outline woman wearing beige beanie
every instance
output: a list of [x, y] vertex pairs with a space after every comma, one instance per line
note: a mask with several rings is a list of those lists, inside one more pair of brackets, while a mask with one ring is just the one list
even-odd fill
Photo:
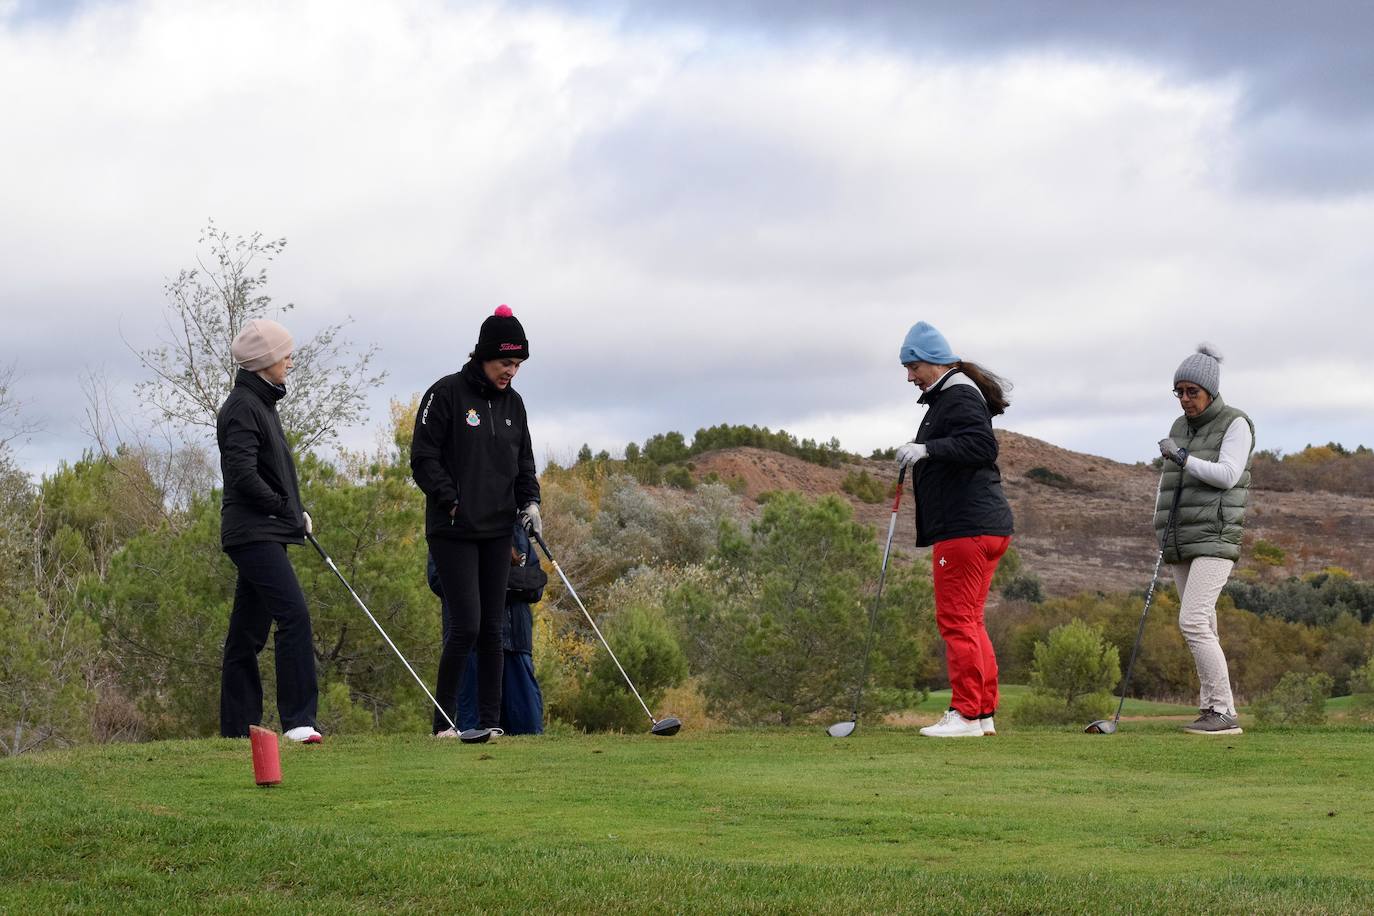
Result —
[[295, 467], [275, 404], [287, 394], [286, 381], [292, 366], [293, 339], [285, 327], [267, 318], [248, 321], [230, 347], [238, 369], [232, 390], [217, 414], [217, 435], [223, 481], [221, 543], [239, 573], [224, 649], [221, 685], [220, 728], [224, 737], [245, 737], [262, 719], [263, 694], [257, 658], [276, 622], [275, 661], [278, 712], [286, 738], [307, 744], [321, 741], [316, 722], [318, 696], [311, 623], [303, 593], [287, 556], [286, 545], [301, 544], [312, 523], [302, 507]]

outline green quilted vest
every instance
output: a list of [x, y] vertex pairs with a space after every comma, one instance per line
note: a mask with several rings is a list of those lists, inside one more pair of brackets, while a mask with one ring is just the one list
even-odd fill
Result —
[[[1217, 557], [1235, 561], [1239, 559], [1243, 524], [1250, 486], [1250, 467], [1254, 449], [1252, 444], [1251, 455], [1247, 457], [1245, 469], [1235, 486], [1222, 490], [1197, 480], [1166, 459], [1153, 525], [1164, 552], [1165, 562], [1176, 563], [1200, 557]], [[1228, 407], [1219, 395], [1199, 417], [1191, 419], [1181, 415], [1173, 424], [1169, 435], [1176, 443], [1201, 460], [1217, 461], [1226, 430], [1236, 418], [1243, 418], [1249, 426], [1254, 443], [1254, 422], [1242, 411]], [[1175, 529], [1163, 540], [1175, 491], [1181, 486]]]

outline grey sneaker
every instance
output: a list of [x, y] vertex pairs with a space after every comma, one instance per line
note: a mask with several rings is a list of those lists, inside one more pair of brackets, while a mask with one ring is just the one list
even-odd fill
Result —
[[1189, 725], [1184, 727], [1184, 731], [1191, 734], [1208, 735], [1238, 735], [1243, 733], [1236, 717], [1207, 708], [1200, 710], [1200, 717]]

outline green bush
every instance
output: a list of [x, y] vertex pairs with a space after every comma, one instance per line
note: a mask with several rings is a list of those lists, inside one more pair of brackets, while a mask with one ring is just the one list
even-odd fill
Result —
[[1024, 476], [1029, 479], [1044, 485], [1060, 489], [1069, 489], [1074, 486], [1073, 479], [1043, 467], [1036, 466], [1028, 470]]
[[663, 483], [676, 488], [689, 491], [694, 489], [696, 485], [689, 470], [685, 467], [680, 465], [674, 465], [667, 468], [663, 474]]
[[884, 482], [868, 474], [866, 470], [855, 472], [851, 471], [847, 474], [841, 485], [842, 490], [866, 503], [872, 504], [884, 502], [891, 494]]
[[1026, 573], [1015, 576], [1001, 589], [1001, 593], [1006, 599], [1024, 601], [1035, 604], [1041, 603], [1045, 600], [1041, 580], [1034, 573]]
[[1089, 722], [1110, 717], [1114, 711], [1115, 697], [1106, 693], [1097, 693], [1078, 698], [1066, 704], [1060, 697], [1032, 692], [1023, 696], [1008, 712], [1007, 718], [1019, 725], [1084, 725]]
[[[660, 702], [665, 691], [682, 683], [688, 675], [687, 660], [660, 612], [634, 605], [604, 623], [603, 632], [624, 669], [652, 710]], [[551, 714], [568, 720], [584, 731], [639, 731], [646, 727], [644, 711], [629, 689], [614, 661], [602, 646], [597, 653], [566, 710], [551, 710]]]
[[1120, 677], [1119, 657], [1115, 647], [1106, 643], [1101, 627], [1088, 625], [1081, 620], [1075, 619], [1050, 631], [1047, 641], [1035, 644], [1031, 680], [1031, 693], [1012, 710], [1012, 718], [1022, 724], [1062, 724], [1100, 718], [1111, 712], [1112, 697], [1109, 691]]
[[[832, 494], [813, 502], [789, 491], [772, 497], [747, 533], [730, 524], [722, 526], [717, 556], [709, 563], [709, 573], [675, 590], [668, 599], [669, 616], [677, 624], [713, 714], [741, 724], [793, 724], [824, 712], [835, 713], [852, 700], [867, 629], [867, 608], [877, 576], [880, 554], [871, 529], [854, 522], [851, 504]], [[890, 571], [874, 647], [870, 683], [876, 688], [918, 691], [928, 674], [929, 646], [934, 641], [929, 580], [909, 567]]]
[[1351, 680], [1351, 692], [1352, 698], [1349, 713], [1350, 718], [1360, 722], [1369, 723], [1374, 722], [1374, 656], [1367, 663], [1353, 672]]
[[1325, 702], [1331, 695], [1333, 680], [1326, 672], [1308, 675], [1290, 670], [1273, 689], [1259, 696], [1251, 705], [1251, 711], [1261, 725], [1323, 724], [1326, 720]]
[[1256, 562], [1271, 566], [1282, 566], [1286, 559], [1286, 554], [1284, 550], [1276, 545], [1263, 539], [1259, 539], [1254, 544], [1250, 552]]

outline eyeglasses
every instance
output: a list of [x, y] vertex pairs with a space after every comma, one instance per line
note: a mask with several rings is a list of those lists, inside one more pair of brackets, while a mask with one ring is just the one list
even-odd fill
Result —
[[1197, 399], [1202, 393], [1204, 389], [1188, 386], [1190, 387], [1179, 387], [1172, 390], [1174, 397], [1180, 399]]

